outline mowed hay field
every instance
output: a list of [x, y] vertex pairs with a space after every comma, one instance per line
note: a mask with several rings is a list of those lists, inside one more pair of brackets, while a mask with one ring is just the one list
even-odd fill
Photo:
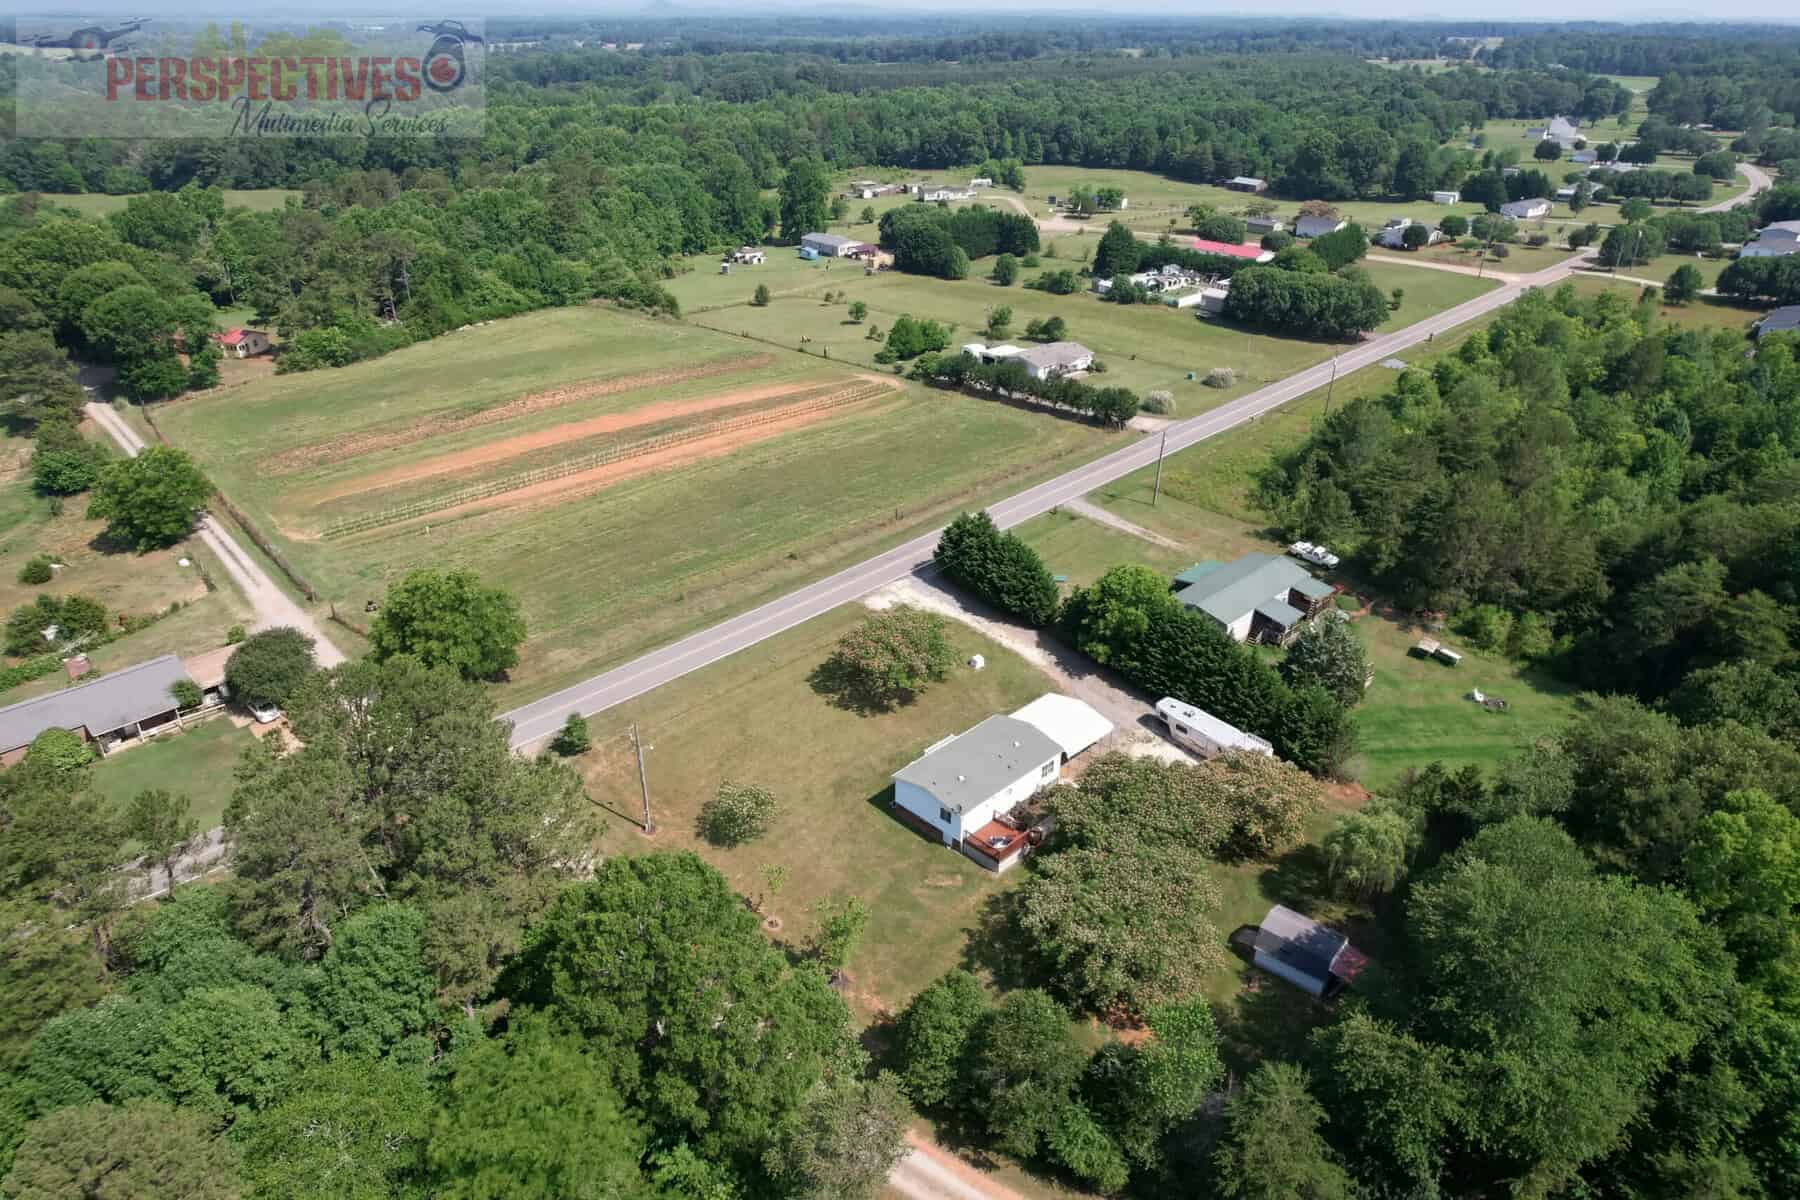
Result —
[[297, 569], [340, 610], [357, 615], [409, 569], [426, 565], [470, 568], [520, 597], [531, 633], [504, 695], [510, 701], [546, 691], [760, 602], [1032, 480], [1046, 476], [1118, 444], [1119, 436], [1066, 419], [924, 390], [894, 378], [670, 321], [590, 307], [545, 312], [462, 332], [343, 370], [275, 377], [157, 409], [161, 431], [199, 457], [225, 492], [286, 549]]
[[[866, 337], [872, 326], [886, 331], [902, 313], [955, 326], [951, 345], [990, 340], [983, 332], [991, 309], [1002, 305], [1014, 310], [1008, 340], [1025, 346], [1022, 332], [1030, 320], [1061, 315], [1068, 325], [1067, 337], [1092, 348], [1109, 370], [1087, 380], [1097, 385], [1118, 384], [1140, 392], [1164, 388], [1175, 393], [1186, 416], [1330, 358], [1340, 346], [1326, 342], [1264, 334], [1161, 304], [1121, 305], [1104, 301], [1088, 290], [1061, 296], [1017, 285], [1001, 288], [987, 279], [993, 259], [978, 260], [967, 280], [952, 281], [888, 271], [869, 277], [854, 263], [840, 261], [829, 268], [796, 260], [791, 251], [775, 248], [766, 266], [737, 268], [731, 276], [718, 276], [716, 263], [700, 258], [688, 260], [694, 269], [669, 284], [695, 323], [791, 348], [828, 353], [834, 362], [870, 367], [882, 343]], [[1403, 327], [1498, 287], [1496, 281], [1372, 260], [1362, 265], [1383, 291], [1404, 288], [1404, 303], [1379, 327], [1384, 331]], [[1187, 378], [1190, 372], [1201, 378], [1213, 367], [1230, 367], [1236, 375], [1232, 386], [1215, 390]], [[1058, 257], [1021, 272], [1021, 283], [1045, 271], [1081, 265], [1081, 258]], [[863, 323], [850, 321], [847, 306], [859, 300], [870, 309]], [[770, 288], [771, 303], [759, 307], [749, 303], [758, 283]], [[1060, 240], [1059, 256], [1077, 249]]]

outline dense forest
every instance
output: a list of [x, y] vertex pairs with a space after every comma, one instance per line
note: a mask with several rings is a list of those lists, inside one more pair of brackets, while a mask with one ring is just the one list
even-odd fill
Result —
[[1771, 334], [1747, 357], [1740, 333], [1685, 330], [1658, 322], [1654, 306], [1611, 293], [1584, 302], [1567, 286], [1552, 294], [1530, 293], [1429, 371], [1405, 370], [1383, 396], [1353, 401], [1331, 415], [1305, 444], [1281, 455], [1260, 478], [1263, 501], [1287, 533], [1327, 541], [1350, 552], [1368, 574], [1410, 608], [1456, 612], [1494, 649], [1553, 662], [1590, 685], [1658, 701], [1680, 691], [1699, 670], [1769, 668], [1769, 679], [1792, 694], [1794, 606], [1800, 599], [1800, 511], [1793, 502], [1800, 471], [1800, 370], [1791, 338]]

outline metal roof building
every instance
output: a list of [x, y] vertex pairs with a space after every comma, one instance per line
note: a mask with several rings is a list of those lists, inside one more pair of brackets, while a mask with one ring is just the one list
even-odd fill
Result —
[[935, 744], [920, 757], [893, 775], [894, 781], [906, 783], [931, 794], [945, 809], [971, 811], [1028, 773], [1036, 772], [1047, 759], [1060, 759], [1062, 747], [1036, 726], [1012, 716], [994, 715], [961, 734]]
[[1366, 963], [1366, 958], [1350, 946], [1346, 936], [1281, 905], [1274, 905], [1264, 918], [1255, 936], [1252, 963], [1316, 996], [1322, 996], [1350, 982]]
[[59, 728], [75, 731], [103, 746], [106, 736], [173, 714], [177, 707], [169, 689], [176, 682], [190, 678], [180, 660], [171, 653], [107, 674], [69, 688], [0, 708], [0, 756], [22, 751], [44, 730]]
[[1335, 590], [1283, 555], [1249, 554], [1226, 565], [1213, 561], [1200, 562], [1174, 577], [1173, 588], [1178, 600], [1209, 615], [1241, 641], [1249, 637], [1259, 616], [1280, 630], [1291, 629], [1334, 594]]
[[1075, 757], [1111, 734], [1114, 728], [1113, 723], [1092, 707], [1077, 699], [1059, 694], [1051, 693], [1040, 697], [1012, 714], [1013, 718], [1031, 725], [1047, 736], [1061, 748], [1065, 760]]
[[1758, 338], [1767, 333], [1800, 331], [1800, 305], [1792, 305], [1772, 310], [1756, 324], [1756, 334]]

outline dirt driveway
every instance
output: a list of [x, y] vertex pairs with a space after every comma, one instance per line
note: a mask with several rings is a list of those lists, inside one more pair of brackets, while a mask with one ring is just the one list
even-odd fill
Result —
[[910, 575], [863, 597], [864, 605], [878, 611], [901, 604], [933, 612], [968, 626], [1019, 654], [1043, 673], [1052, 689], [1087, 703], [1114, 723], [1114, 733], [1089, 754], [1116, 748], [1134, 756], [1149, 755], [1166, 759], [1192, 761], [1185, 753], [1158, 733], [1152, 704], [1102, 673], [1095, 663], [1045, 633], [1012, 620], [940, 580], [933, 571], [928, 576]]

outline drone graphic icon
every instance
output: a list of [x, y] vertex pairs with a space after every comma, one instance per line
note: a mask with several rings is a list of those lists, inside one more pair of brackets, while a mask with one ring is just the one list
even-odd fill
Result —
[[419, 31], [434, 34], [435, 38], [423, 59], [423, 79], [426, 86], [439, 93], [448, 93], [463, 85], [467, 77], [467, 67], [464, 48], [466, 44], [486, 44], [481, 36], [467, 29], [461, 21], [441, 20], [434, 24], [423, 24], [417, 27]]

